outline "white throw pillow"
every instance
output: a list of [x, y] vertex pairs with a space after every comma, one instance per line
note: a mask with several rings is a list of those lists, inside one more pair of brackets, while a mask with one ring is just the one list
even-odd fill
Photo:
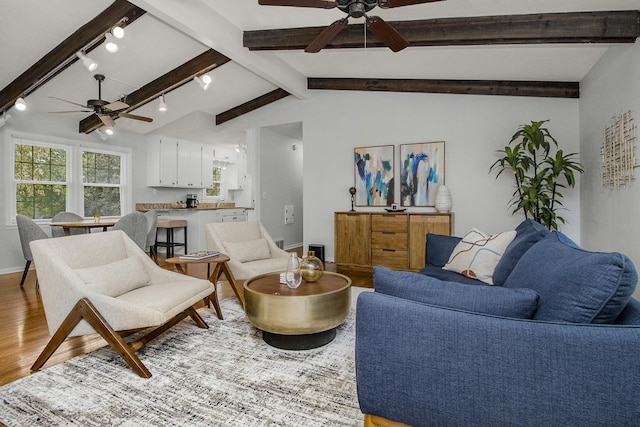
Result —
[[448, 261], [443, 268], [484, 282], [493, 285], [493, 273], [499, 261], [510, 242], [516, 237], [516, 231], [509, 231], [500, 233], [493, 235], [488, 235], [477, 229], [473, 228], [470, 232], [466, 234], [453, 250]]
[[131, 256], [115, 262], [98, 266], [76, 269], [74, 271], [86, 284], [88, 288], [101, 294], [116, 297], [135, 289], [148, 285], [150, 281], [146, 268], [138, 256]]
[[271, 258], [268, 242], [264, 237], [259, 239], [237, 242], [223, 242], [226, 254], [232, 259], [241, 262], [246, 262], [263, 259]]

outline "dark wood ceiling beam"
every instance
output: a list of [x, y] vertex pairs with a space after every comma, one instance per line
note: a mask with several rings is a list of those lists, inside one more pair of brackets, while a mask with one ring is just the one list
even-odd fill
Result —
[[[168, 93], [189, 82], [196, 76], [210, 71], [230, 61], [228, 57], [212, 49], [210, 49], [181, 65], [124, 97], [122, 100], [130, 106], [123, 112], [129, 112], [140, 107], [164, 94]], [[103, 126], [102, 121], [94, 114], [93, 114], [81, 120], [79, 127], [80, 133], [89, 133]]]
[[494, 80], [437, 80], [415, 79], [371, 79], [349, 78], [308, 78], [308, 89], [400, 92], [454, 94], [491, 95], [541, 97], [568, 98], [579, 98], [579, 83], [575, 82], [514, 81]]
[[216, 125], [219, 125], [223, 123], [260, 108], [290, 95], [287, 91], [281, 88], [278, 88], [266, 94], [251, 100], [242, 104], [217, 115], [216, 116]]
[[117, 0], [93, 19], [81, 27], [14, 80], [0, 92], [0, 114], [13, 106], [17, 98], [28, 95], [73, 63], [77, 61], [76, 52], [96, 47], [104, 38], [104, 34], [126, 17], [128, 25], [144, 14], [144, 10], [124, 0]]
[[[608, 11], [606, 12], [582, 12], [455, 18], [388, 22], [414, 46], [487, 45], [521, 44], [580, 43], [633, 43], [640, 34], [640, 11]], [[243, 45], [251, 50], [285, 50], [304, 49], [325, 27], [309, 27], [303, 28], [245, 31], [243, 35]], [[363, 47], [363, 24], [350, 25], [335, 38], [325, 49], [348, 48]], [[376, 37], [367, 37], [367, 47], [380, 47], [384, 46]]]

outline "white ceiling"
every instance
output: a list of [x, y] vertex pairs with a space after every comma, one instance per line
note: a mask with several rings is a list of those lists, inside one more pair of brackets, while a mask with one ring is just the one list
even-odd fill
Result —
[[[155, 79], [211, 47], [234, 60], [213, 71], [214, 83], [206, 93], [193, 81], [167, 94], [168, 111], [160, 114], [154, 101], [132, 113], [153, 117], [153, 124], [119, 118], [115, 128], [143, 134], [155, 131], [175, 122], [203, 123], [202, 118], [217, 114], [280, 87], [301, 98], [307, 97], [306, 77], [490, 79], [579, 81], [607, 49], [607, 45], [498, 46], [456, 47], [410, 47], [396, 54], [385, 48], [324, 50], [317, 54], [307, 54], [302, 51], [250, 52], [242, 46], [242, 31], [247, 30], [328, 25], [345, 15], [338, 10], [259, 6], [255, 0], [130, 0], [149, 12], [128, 27], [119, 52], [109, 55], [102, 46], [89, 54], [100, 65], [96, 71], [106, 75], [107, 79], [103, 85], [103, 99], [113, 100]], [[0, 88], [4, 88], [29, 67], [76, 30], [111, 4], [111, 0], [0, 0]], [[387, 21], [427, 19], [431, 18], [555, 12], [640, 9], [640, 0], [491, 0], [448, 0], [442, 2], [373, 11]], [[70, 67], [28, 97], [29, 110], [42, 113], [75, 109], [72, 105], [49, 99], [54, 96], [83, 104], [88, 99], [97, 97], [97, 83], [79, 61]], [[87, 114], [73, 114], [78, 121]], [[197, 120], [184, 120], [197, 115]], [[362, 20], [350, 19], [351, 24]]]

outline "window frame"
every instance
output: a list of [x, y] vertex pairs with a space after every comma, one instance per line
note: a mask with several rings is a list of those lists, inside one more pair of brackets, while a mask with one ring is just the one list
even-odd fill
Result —
[[[126, 177], [127, 177], [126, 170], [127, 158], [126, 153], [120, 151], [108, 150], [101, 148], [96, 148], [84, 146], [79, 147], [80, 190], [79, 204], [83, 209], [79, 212], [84, 212], [84, 187], [103, 187], [120, 188], [120, 207], [121, 215], [127, 212], [125, 209], [125, 199]], [[120, 156], [120, 184], [98, 183], [85, 183], [83, 180], [83, 156], [86, 152]], [[113, 218], [113, 216], [109, 216], [101, 215], [105, 218]], [[85, 218], [91, 218], [86, 216], [85, 216]]]
[[[67, 151], [67, 192], [66, 211], [84, 213], [84, 183], [82, 177], [83, 170], [82, 165], [82, 153], [86, 151], [117, 155], [121, 155], [121, 215], [132, 211], [133, 204], [132, 200], [133, 196], [132, 152], [131, 148], [56, 137], [6, 130], [5, 135], [5, 158], [8, 163], [5, 169], [5, 187], [8, 200], [5, 211], [6, 225], [15, 227], [17, 181], [15, 177], [15, 144], [32, 145], [60, 148]], [[35, 219], [36, 223], [47, 226], [52, 220], [48, 219]], [[110, 216], [104, 218], [118, 218]]]

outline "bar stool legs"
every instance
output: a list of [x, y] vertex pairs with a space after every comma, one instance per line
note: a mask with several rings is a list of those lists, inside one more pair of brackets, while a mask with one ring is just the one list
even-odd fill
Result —
[[[157, 257], [158, 247], [165, 247], [166, 249], [167, 258], [175, 257], [175, 248], [180, 246], [184, 247], [184, 254], [188, 253], [187, 240], [187, 220], [162, 220], [158, 219], [157, 224], [156, 243], [155, 241], [154, 251]], [[182, 228], [184, 231], [184, 242], [176, 242], [175, 237], [175, 230]], [[165, 241], [158, 241], [157, 237], [159, 234], [161, 229], [165, 229]]]

